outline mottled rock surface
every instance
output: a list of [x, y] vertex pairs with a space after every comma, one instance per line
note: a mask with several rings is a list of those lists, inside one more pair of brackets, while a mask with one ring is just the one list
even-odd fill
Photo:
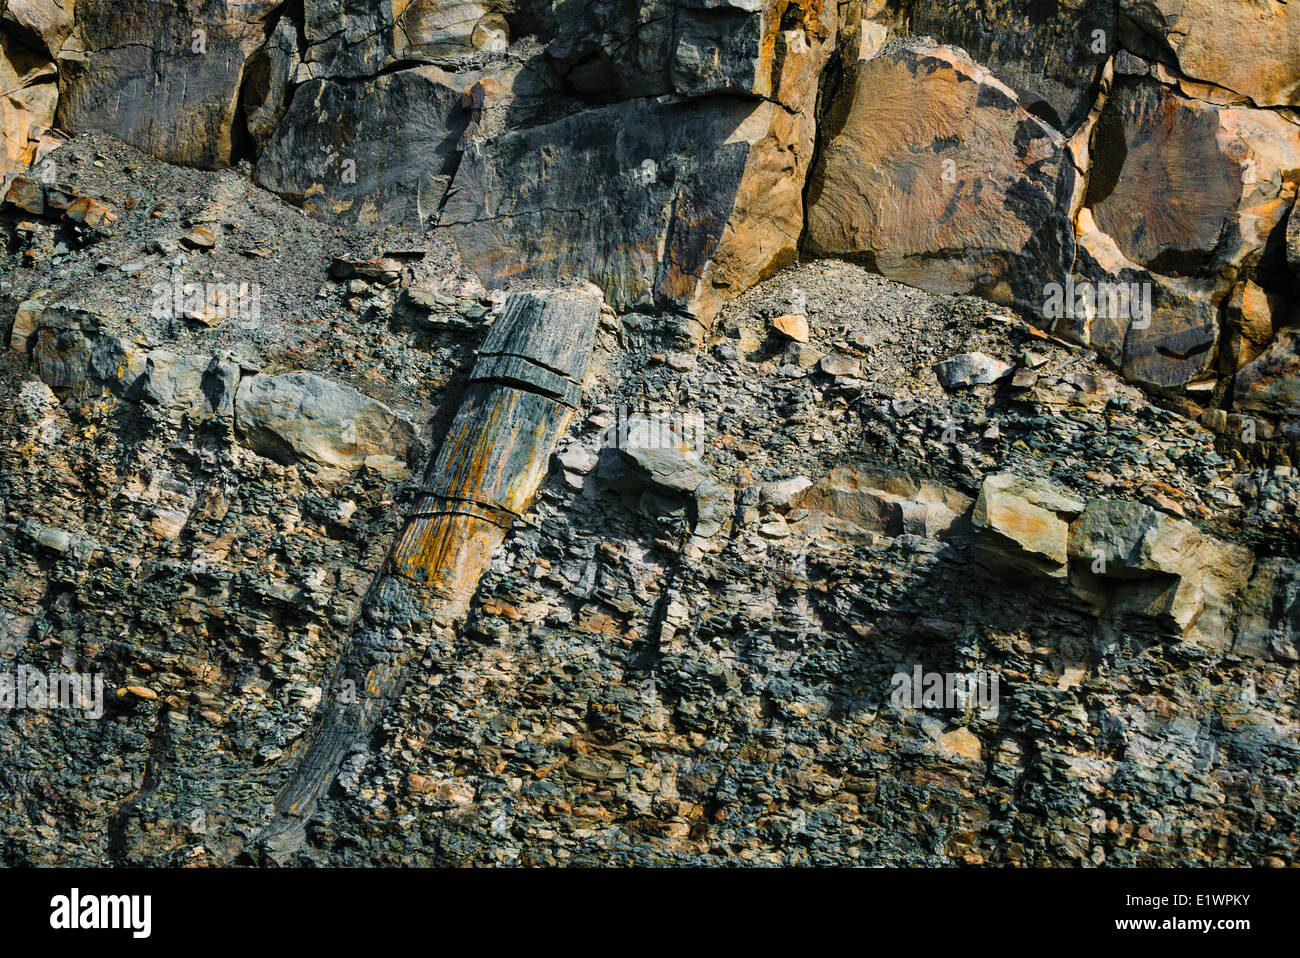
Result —
[[[794, 865], [1279, 866], [1300, 861], [1296, 702], [1300, 648], [1300, 284], [1295, 2], [1188, 0], [846, 0], [280, 2], [0, 1], [4, 139], [0, 225], [0, 677], [17, 668], [92, 673], [105, 681], [103, 708], [0, 708], [0, 862], [12, 865]], [[894, 694], [944, 674], [980, 674], [997, 694], [942, 701]]]
[[1073, 235], [1062, 205], [1073, 189], [1075, 170], [1066, 157], [1062, 135], [1022, 108], [1014, 91], [983, 67], [947, 48], [898, 41], [852, 69], [849, 88], [833, 105], [823, 133], [824, 145], [810, 183], [807, 246], [815, 254], [843, 256], [869, 263], [888, 277], [938, 292], [962, 293], [976, 291], [998, 301], [1027, 304], [1040, 302], [1044, 283], [1061, 280], [1072, 257]]

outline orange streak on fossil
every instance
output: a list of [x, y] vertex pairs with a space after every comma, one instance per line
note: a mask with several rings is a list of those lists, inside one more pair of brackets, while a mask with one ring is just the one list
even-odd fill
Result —
[[522, 516], [545, 475], [556, 444], [571, 420], [590, 357], [601, 306], [600, 294], [589, 288], [515, 293], [483, 342], [460, 408], [435, 458], [426, 471], [421, 495], [363, 603], [353, 639], [342, 656], [317, 726], [295, 771], [280, 794], [274, 818], [259, 838], [260, 847], [273, 859], [287, 858], [302, 840], [305, 825], [348, 752], [364, 741], [406, 678], [410, 659], [427, 641], [426, 632], [447, 630], [466, 612], [482, 572], [514, 522]]

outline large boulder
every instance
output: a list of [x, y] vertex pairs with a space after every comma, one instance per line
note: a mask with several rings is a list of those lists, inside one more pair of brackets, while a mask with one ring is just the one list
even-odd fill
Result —
[[1085, 203], [1099, 229], [1112, 237], [1126, 258], [1153, 273], [1184, 276], [1240, 267], [1248, 257], [1262, 249], [1268, 237], [1281, 222], [1294, 199], [1300, 167], [1300, 128], [1276, 112], [1219, 106], [1184, 95], [1171, 86], [1146, 77], [1117, 76], [1094, 133]]
[[1221, 86], [1251, 99], [1257, 106], [1300, 106], [1300, 10], [1295, 3], [1276, 0], [1236, 0], [1228, 4], [1217, 0], [1119, 0], [1121, 18], [1128, 28], [1123, 42], [1140, 55], [1166, 61], [1192, 79]]
[[256, 452], [284, 463], [307, 459], [328, 467], [347, 469], [359, 468], [369, 456], [403, 456], [414, 437], [412, 426], [383, 404], [348, 387], [303, 371], [276, 375], [256, 376], [241, 379], [234, 399], [237, 430]]
[[210, 169], [228, 166], [241, 152], [244, 133], [239, 117], [239, 93], [248, 56], [264, 42], [271, 22], [284, 5], [282, 0], [244, 0], [238, 4], [217, 0], [180, 0], [165, 5], [142, 0], [76, 0], [76, 29], [62, 45], [58, 58], [60, 96], [58, 117], [60, 127], [75, 133], [91, 128], [105, 131], [150, 154], [170, 162]]
[[669, 493], [692, 495], [709, 479], [709, 470], [700, 451], [676, 424], [666, 419], [646, 416], [633, 416], [626, 420], [602, 450], [599, 476], [613, 487], [625, 491], [634, 491], [646, 487]]
[[1013, 89], [959, 51], [915, 41], [893, 41], [877, 55], [848, 68], [848, 81], [829, 111], [821, 153], [810, 183], [806, 246], [815, 254], [849, 257], [872, 265], [887, 277], [939, 293], [978, 293], [998, 301], [1035, 308], [1046, 283], [1061, 279], [1072, 257], [1073, 234], [1066, 210], [1075, 180], [1062, 135], [1022, 108]]
[[1090, 134], [1088, 179], [1076, 217], [1077, 255], [1069, 287], [1134, 291], [1145, 305], [1142, 311], [1086, 306], [1081, 298], [1067, 314], [1044, 312], [1060, 331], [1096, 349], [1133, 381], [1161, 391], [1211, 390], [1218, 375], [1217, 360], [1223, 306], [1233, 292], [1235, 278], [1253, 271], [1293, 200], [1300, 161], [1300, 137], [1295, 126], [1273, 112], [1220, 106], [1181, 93], [1160, 70], [1126, 55]]

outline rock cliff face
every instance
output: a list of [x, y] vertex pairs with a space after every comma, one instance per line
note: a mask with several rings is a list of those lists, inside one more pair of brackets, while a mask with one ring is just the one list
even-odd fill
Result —
[[[1300, 860], [1300, 479], [1293, 471], [1300, 417], [1300, 6], [1271, 0], [979, 0], [598, 0], [594, 2], [9, 0], [0, 4], [3, 123], [0, 297], [0, 862], [54, 864], [1293, 864]], [[41, 693], [60, 674], [102, 679], [103, 702]]]

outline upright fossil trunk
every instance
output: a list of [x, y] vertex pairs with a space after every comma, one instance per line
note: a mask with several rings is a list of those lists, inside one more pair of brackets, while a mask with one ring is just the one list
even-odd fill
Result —
[[277, 801], [275, 816], [258, 841], [273, 859], [289, 854], [301, 841], [304, 827], [349, 750], [367, 736], [401, 686], [413, 651], [420, 646], [412, 637], [427, 630], [429, 620], [448, 625], [464, 614], [485, 566], [515, 519], [522, 515], [546, 473], [551, 456], [578, 403], [601, 309], [600, 293], [588, 288], [514, 293], [482, 344], [463, 402], [438, 453], [426, 472], [422, 495], [362, 605], [357, 632], [342, 657], [324, 705], [324, 715], [298, 767]]

